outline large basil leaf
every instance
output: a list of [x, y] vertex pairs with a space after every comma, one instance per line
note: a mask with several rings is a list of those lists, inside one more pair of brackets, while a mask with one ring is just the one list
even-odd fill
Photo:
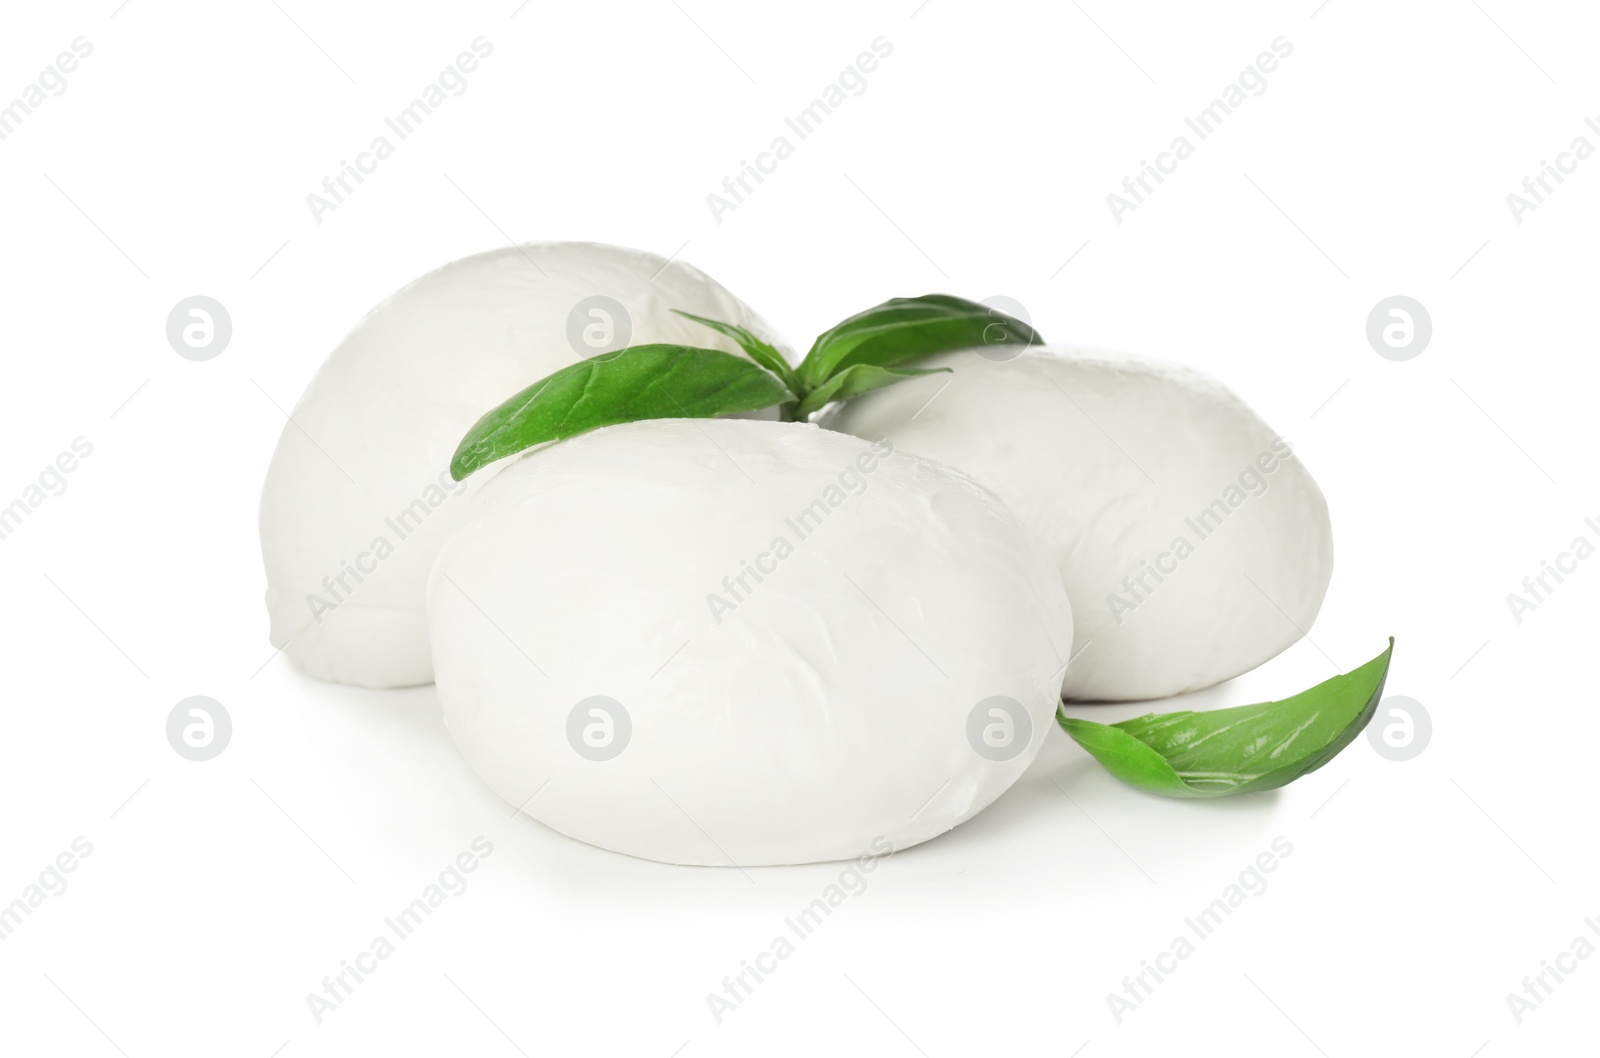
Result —
[[796, 372], [807, 387], [815, 387], [849, 367], [858, 364], [890, 367], [946, 351], [990, 345], [1033, 345], [1044, 341], [1030, 325], [982, 304], [949, 295], [936, 294], [915, 298], [896, 298], [846, 319], [818, 337]]
[[666, 344], [638, 345], [573, 364], [528, 387], [484, 415], [465, 435], [451, 460], [451, 476], [459, 481], [489, 463], [541, 443], [569, 437], [604, 426], [655, 418], [704, 418], [762, 409], [794, 399], [785, 384], [752, 361], [721, 351]]
[[1184, 711], [1149, 715], [1111, 725], [1058, 715], [1061, 726], [1117, 778], [1142, 789], [1173, 798], [1207, 798], [1274, 789], [1319, 768], [1349, 744], [1372, 718], [1382, 693], [1393, 650], [1392, 637], [1386, 650], [1367, 664], [1284, 700], [1203, 712]]

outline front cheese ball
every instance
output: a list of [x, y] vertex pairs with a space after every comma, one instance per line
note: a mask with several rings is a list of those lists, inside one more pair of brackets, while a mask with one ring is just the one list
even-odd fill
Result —
[[259, 517], [273, 642], [319, 679], [381, 688], [427, 683], [432, 679], [425, 610], [425, 581], [439, 545], [458, 520], [464, 496], [492, 476], [484, 472], [465, 483], [452, 482], [447, 469], [456, 445], [478, 418], [523, 388], [580, 359], [651, 341], [739, 351], [732, 341], [671, 311], [675, 309], [743, 325], [774, 341], [769, 328], [733, 295], [693, 267], [638, 250], [588, 243], [548, 243], [511, 247], [455, 261], [409, 284], [372, 310], [338, 346], [308, 386], [283, 430], [266, 479]]
[[995, 491], [1047, 549], [1065, 584], [1075, 617], [1075, 657], [1062, 690], [1069, 699], [1146, 700], [1203, 688], [1251, 670], [1298, 640], [1314, 621], [1330, 581], [1333, 557], [1330, 521], [1323, 495], [1287, 443], [1233, 393], [1207, 375], [1175, 364], [1085, 350], [1033, 348], [1010, 360], [995, 360], [995, 349], [961, 351], [932, 358], [916, 366], [954, 369], [872, 392], [832, 411], [829, 426], [950, 464]]
[[497, 794], [557, 831], [605, 849], [676, 864], [753, 866], [847, 859], [908, 847], [945, 832], [989, 805], [1025, 771], [1051, 726], [1072, 631], [1070, 608], [1052, 565], [993, 494], [945, 466], [807, 424], [717, 420], [656, 420], [610, 427], [538, 449], [507, 466], [472, 499], [465, 524], [442, 548], [429, 582], [429, 617], [437, 684], [449, 730], [472, 767]]

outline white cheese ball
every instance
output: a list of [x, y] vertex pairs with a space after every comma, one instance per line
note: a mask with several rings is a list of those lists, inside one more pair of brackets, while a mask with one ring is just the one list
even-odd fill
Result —
[[673, 308], [746, 326], [778, 345], [766, 324], [727, 290], [691, 266], [638, 250], [588, 243], [548, 243], [506, 248], [455, 261], [411, 283], [369, 312], [334, 351], [308, 386], [283, 430], [266, 479], [259, 517], [273, 642], [319, 679], [379, 688], [428, 683], [432, 678], [425, 614], [426, 577], [438, 547], [460, 517], [463, 495], [482, 485], [491, 472], [457, 484], [448, 473], [449, 460], [464, 434], [481, 416], [527, 386], [571, 363], [631, 344], [678, 343], [738, 352], [733, 342], [672, 312]]
[[754, 866], [846, 859], [916, 845], [975, 815], [1014, 783], [1034, 757], [1050, 728], [1072, 631], [1069, 605], [1049, 561], [994, 495], [944, 466], [807, 424], [714, 420], [656, 420], [607, 428], [545, 447], [508, 466], [476, 495], [467, 524], [443, 546], [429, 582], [429, 613], [438, 688], [450, 732], [473, 768], [496, 793], [557, 831], [605, 849], [675, 864]]
[[942, 355], [916, 365], [954, 370], [871, 392], [830, 412], [828, 425], [867, 438], [888, 438], [896, 447], [956, 466], [996, 492], [1049, 551], [1072, 601], [1079, 655], [1068, 669], [1063, 688], [1066, 697], [1093, 700], [1153, 699], [1200, 689], [1249, 671], [1298, 641], [1315, 619], [1332, 575], [1332, 532], [1324, 497], [1287, 442], [1219, 381], [1180, 365], [1089, 350], [1035, 347], [1007, 361], [1010, 350], [972, 350]]

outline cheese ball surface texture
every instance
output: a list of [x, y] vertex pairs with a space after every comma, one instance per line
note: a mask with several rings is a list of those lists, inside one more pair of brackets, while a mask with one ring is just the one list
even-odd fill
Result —
[[1251, 670], [1299, 640], [1317, 615], [1332, 573], [1332, 537], [1326, 501], [1307, 470], [1267, 424], [1227, 388], [1203, 373], [1171, 363], [1087, 350], [1034, 347], [1007, 361], [1010, 350], [967, 350], [932, 358], [916, 366], [954, 369], [872, 392], [830, 412], [827, 425], [867, 438], [888, 438], [898, 449], [942, 461], [971, 475], [999, 495], [1049, 552], [1066, 587], [1076, 623], [1075, 655], [1064, 681], [1064, 696], [1084, 700], [1150, 700], [1206, 687]]
[[557, 831], [605, 849], [674, 864], [754, 866], [848, 859], [906, 848], [945, 832], [985, 808], [1023, 773], [1051, 728], [1071, 630], [1070, 606], [1048, 560], [994, 495], [944, 466], [810, 425], [721, 420], [657, 420], [610, 427], [551, 445], [509, 465], [474, 497], [466, 525], [443, 546], [429, 582], [429, 610], [438, 690], [452, 736], [475, 771], [499, 795]]
[[259, 517], [273, 642], [315, 677], [376, 688], [428, 683], [433, 678], [425, 615], [426, 577], [439, 545], [459, 518], [464, 497], [493, 476], [482, 471], [464, 483], [452, 482], [447, 467], [458, 442], [481, 416], [532, 383], [573, 362], [632, 344], [666, 341], [739, 352], [735, 343], [670, 311], [674, 308], [746, 326], [772, 340], [770, 329], [734, 296], [693, 267], [637, 250], [587, 243], [549, 243], [507, 248], [455, 261], [405, 286], [366, 315], [318, 370], [284, 428], [266, 478]]

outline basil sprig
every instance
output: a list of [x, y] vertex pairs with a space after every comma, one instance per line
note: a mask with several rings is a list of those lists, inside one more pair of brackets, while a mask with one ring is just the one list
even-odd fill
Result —
[[1203, 712], [1184, 711], [1149, 715], [1111, 725], [1058, 715], [1060, 725], [1114, 776], [1131, 785], [1166, 797], [1209, 798], [1278, 788], [1326, 764], [1358, 735], [1375, 713], [1388, 671], [1394, 644], [1392, 637], [1385, 652], [1360, 667], [1283, 700]]
[[943, 352], [984, 345], [1031, 345], [1043, 341], [1029, 325], [980, 303], [938, 294], [890, 301], [849, 318], [820, 335], [800, 365], [791, 367], [780, 351], [744, 327], [675, 311], [733, 340], [749, 358], [704, 348], [663, 344], [633, 346], [571, 365], [529, 386], [483, 416], [461, 440], [450, 464], [451, 477], [460, 480], [490, 463], [533, 446], [610, 425], [647, 419], [715, 417], [779, 406], [785, 421], [803, 420], [830, 403], [931, 372], [902, 365]]

